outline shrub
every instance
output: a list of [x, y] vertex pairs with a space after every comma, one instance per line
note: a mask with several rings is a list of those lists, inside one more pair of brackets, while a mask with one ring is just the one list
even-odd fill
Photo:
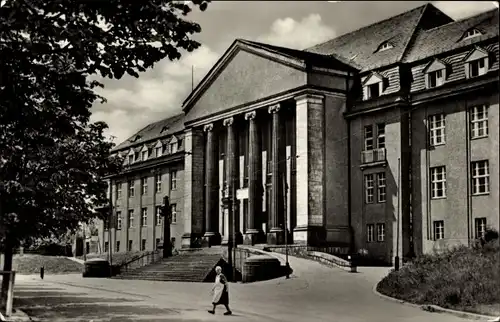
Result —
[[500, 264], [500, 248], [495, 241], [491, 241], [481, 247], [471, 248], [463, 246], [446, 251], [440, 254], [420, 256], [407, 265], [402, 267], [399, 271], [393, 271], [379, 283], [377, 289], [383, 294], [417, 304], [432, 304], [449, 308], [464, 308], [471, 307], [481, 304], [491, 304], [500, 303], [500, 276], [498, 268]]

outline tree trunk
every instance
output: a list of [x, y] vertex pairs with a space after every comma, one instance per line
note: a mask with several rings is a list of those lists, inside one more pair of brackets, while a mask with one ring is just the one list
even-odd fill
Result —
[[[6, 271], [11, 271], [12, 269], [13, 253], [13, 249], [10, 243], [6, 241], [4, 249], [4, 265], [3, 270]], [[3, 275], [1, 291], [1, 304], [4, 308], [6, 304], [9, 285], [10, 277], [9, 275]]]

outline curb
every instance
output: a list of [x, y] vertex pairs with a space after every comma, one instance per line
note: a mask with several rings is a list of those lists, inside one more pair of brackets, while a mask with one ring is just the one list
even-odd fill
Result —
[[408, 306], [409, 306], [433, 313], [444, 313], [456, 316], [462, 318], [477, 320], [486, 320], [486, 321], [495, 319], [496, 317], [492, 316], [484, 315], [473, 313], [448, 309], [435, 305], [421, 305], [408, 302], [382, 294], [377, 289], [379, 282], [377, 282], [372, 289], [375, 294], [380, 297], [384, 299]]

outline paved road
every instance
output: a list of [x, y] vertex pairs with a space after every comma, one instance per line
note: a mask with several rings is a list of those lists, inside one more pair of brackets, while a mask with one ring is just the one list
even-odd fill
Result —
[[84, 279], [79, 275], [48, 276], [42, 281], [36, 276], [16, 276], [16, 306], [42, 321], [153, 321], [171, 322], [175, 321], [192, 322], [229, 320], [227, 321], [312, 322], [326, 321], [331, 322], [424, 322], [460, 322], [469, 321], [445, 314], [431, 313], [380, 298], [372, 292], [373, 285], [387, 272], [387, 268], [359, 268], [360, 272], [355, 274], [324, 266], [318, 263], [298, 258], [290, 257], [290, 263], [295, 272], [289, 280], [283, 279], [247, 284], [230, 284], [230, 299], [234, 316], [223, 316], [223, 308], [219, 308], [215, 316], [208, 314], [207, 310], [210, 306], [210, 283], [187, 283], [113, 280], [109, 279]]

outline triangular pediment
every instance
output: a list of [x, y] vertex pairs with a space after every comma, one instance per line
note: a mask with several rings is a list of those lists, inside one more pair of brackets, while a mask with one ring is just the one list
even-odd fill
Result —
[[479, 47], [476, 47], [469, 53], [465, 56], [464, 61], [467, 62], [474, 61], [480, 59], [489, 57], [488, 56], [488, 52], [485, 50]]
[[173, 136], [172, 136], [169, 142], [171, 144], [177, 143], [178, 141], [177, 137], [175, 135]]
[[423, 70], [422, 72], [425, 74], [433, 72], [440, 70], [446, 69], [446, 64], [442, 61], [438, 59], [435, 59], [429, 63]]
[[243, 40], [236, 40], [195, 88], [184, 102], [183, 107], [186, 123], [220, 113], [253, 102], [298, 88], [305, 86], [308, 80], [307, 75], [311, 66], [347, 74], [347, 70], [351, 71], [354, 67], [349, 66], [333, 57], [322, 56], [317, 54]]
[[134, 149], [131, 148], [128, 153], [127, 155], [129, 156], [132, 155], [132, 156], [136, 154], [135, 153]]
[[378, 83], [383, 82], [383, 76], [378, 73], [375, 72], [370, 75], [362, 82], [362, 86], [367, 86]]
[[161, 148], [163, 145], [161, 141], [159, 140], [158, 140], [155, 145], [154, 147], [157, 148]]

